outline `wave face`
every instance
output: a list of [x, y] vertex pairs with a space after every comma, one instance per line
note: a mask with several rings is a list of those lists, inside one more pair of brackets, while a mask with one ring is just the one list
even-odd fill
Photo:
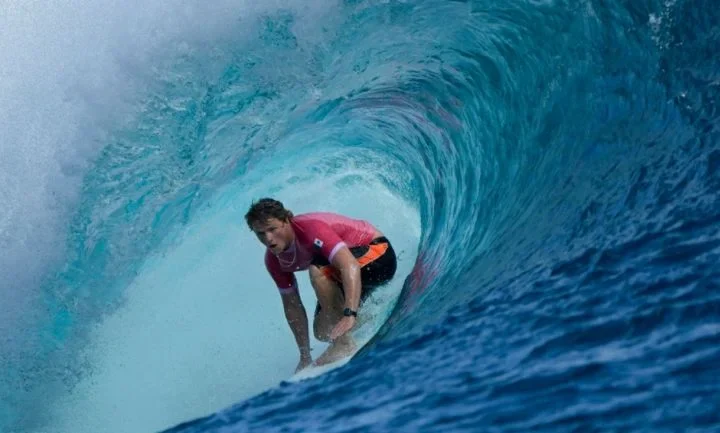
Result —
[[[20, 36], [1, 46], [12, 61], [3, 74], [12, 106], [3, 115], [3, 197], [9, 205], [0, 219], [0, 242], [9, 253], [1, 260], [3, 315], [1, 431], [139, 431], [206, 432], [235, 431], [569, 431], [606, 429], [628, 431], [711, 431], [720, 428], [720, 272], [716, 265], [720, 256], [720, 13], [711, 1], [642, 1], [613, 3], [589, 1], [409, 1], [279, 2], [263, 7], [233, 3], [146, 6], [109, 3], [90, 11], [78, 3], [69, 11], [35, 18], [70, 39], [50, 35]], [[241, 219], [253, 198], [276, 195], [295, 211], [333, 210], [370, 219], [392, 238], [400, 252], [399, 297], [378, 314], [389, 317], [372, 341], [348, 365], [299, 384], [286, 382], [298, 358], [270, 281], [262, 269], [262, 252]], [[16, 6], [5, 18], [11, 35], [20, 34], [30, 12]], [[49, 43], [61, 55], [37, 56]], [[45, 74], [64, 61], [59, 80]], [[309, 306], [313, 295], [304, 279], [303, 296]], [[25, 144], [25, 152], [4, 143]], [[43, 78], [33, 87], [26, 77]]]

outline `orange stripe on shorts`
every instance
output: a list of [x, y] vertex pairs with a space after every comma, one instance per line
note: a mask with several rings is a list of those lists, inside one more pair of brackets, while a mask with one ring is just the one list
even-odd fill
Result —
[[[367, 252], [362, 256], [356, 259], [358, 262], [361, 268], [376, 260], [384, 254], [389, 247], [388, 243], [384, 242], [377, 244], [370, 244]], [[341, 276], [339, 271], [333, 265], [326, 265], [321, 269], [324, 275], [329, 278], [333, 278], [339, 281]]]
[[379, 244], [373, 244], [369, 245], [369, 249], [364, 255], [357, 259], [358, 263], [360, 264], [361, 268], [370, 263], [374, 261], [383, 255], [387, 251], [388, 247], [388, 243], [381, 243]]

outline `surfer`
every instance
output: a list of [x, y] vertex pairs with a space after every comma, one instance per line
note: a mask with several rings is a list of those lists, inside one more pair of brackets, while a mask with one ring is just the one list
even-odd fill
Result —
[[265, 265], [280, 292], [286, 318], [293, 333], [300, 352], [300, 359], [296, 372], [312, 364], [306, 311], [301, 300], [294, 272], [308, 270], [311, 283], [317, 298], [313, 324], [314, 335], [318, 340], [331, 343], [327, 350], [315, 360], [315, 365], [323, 365], [346, 357], [354, 351], [355, 345], [349, 332], [354, 327], [361, 304], [373, 289], [390, 281], [395, 274], [397, 265], [396, 255], [390, 242], [380, 231], [367, 221], [350, 218], [336, 213], [324, 212], [307, 213], [295, 216], [279, 201], [269, 198], [264, 198], [252, 204], [245, 216], [247, 224], [265, 247]]

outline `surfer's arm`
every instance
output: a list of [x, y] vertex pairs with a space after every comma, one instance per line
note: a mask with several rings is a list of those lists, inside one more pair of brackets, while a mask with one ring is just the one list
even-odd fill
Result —
[[305, 237], [311, 242], [315, 249], [315, 252], [326, 258], [331, 265], [341, 273], [341, 279], [345, 297], [345, 307], [357, 311], [360, 302], [361, 292], [361, 283], [360, 266], [345, 242], [331, 226], [330, 224], [322, 221], [315, 221], [310, 224], [305, 224], [304, 231]]
[[[343, 245], [333, 257], [331, 263], [335, 268], [340, 270], [345, 297], [345, 307], [356, 312], [358, 311], [361, 295], [361, 284], [360, 265], [347, 247]], [[343, 317], [334, 327], [330, 335], [331, 340], [335, 340], [348, 332], [354, 327], [356, 319], [353, 315]]]
[[281, 294], [285, 315], [288, 323], [293, 333], [300, 352], [301, 360], [311, 360], [309, 339], [308, 322], [306, 311], [300, 297], [299, 292], [296, 290]]
[[345, 297], [345, 307], [357, 312], [359, 307], [361, 295], [361, 280], [360, 265], [349, 249], [345, 245], [337, 251], [332, 260], [332, 264], [336, 269], [340, 270]]
[[299, 294], [297, 281], [293, 273], [289, 272], [284, 272], [280, 267], [277, 258], [268, 251], [265, 257], [265, 264], [267, 269], [275, 283], [280, 294], [283, 304], [285, 316], [294, 336], [300, 352], [301, 358], [301, 364], [307, 364], [311, 363], [307, 315]]

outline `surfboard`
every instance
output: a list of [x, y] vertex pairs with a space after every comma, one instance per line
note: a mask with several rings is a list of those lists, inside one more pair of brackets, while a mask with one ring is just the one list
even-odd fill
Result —
[[289, 380], [289, 382], [297, 382], [316, 377], [347, 364], [357, 352], [359, 349], [358, 349], [346, 357], [335, 362], [319, 366], [312, 365], [294, 374]]

